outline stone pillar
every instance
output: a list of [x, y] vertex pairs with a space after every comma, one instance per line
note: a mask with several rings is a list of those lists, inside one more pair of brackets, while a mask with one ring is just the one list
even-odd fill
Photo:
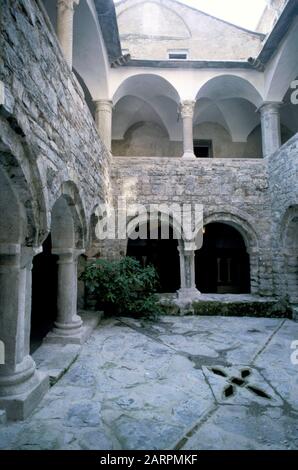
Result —
[[200, 293], [196, 287], [195, 280], [195, 253], [194, 249], [186, 250], [185, 248], [179, 247], [178, 249], [180, 257], [180, 271], [181, 287], [178, 293], [178, 298], [181, 299], [191, 301], [199, 297]]
[[48, 377], [36, 370], [35, 362], [29, 354], [30, 342], [31, 304], [31, 273], [34, 251], [30, 248], [15, 244], [0, 244], [0, 338], [5, 348], [5, 364], [0, 366], [0, 408], [5, 409], [9, 420], [25, 419], [40, 401], [48, 389]]
[[58, 284], [57, 307], [57, 319], [54, 325], [53, 331], [50, 332], [45, 339], [45, 342], [63, 343], [61, 344], [74, 343], [81, 344], [83, 341], [83, 330], [81, 317], [77, 315], [77, 267], [79, 255], [83, 253], [83, 250], [65, 249], [62, 251], [53, 249], [52, 253], [59, 256], [57, 263], [58, 265]]
[[57, 35], [62, 49], [66, 60], [70, 68], [72, 68], [73, 54], [73, 28], [74, 6], [79, 4], [79, 0], [57, 0]]
[[261, 117], [262, 139], [263, 153], [263, 157], [269, 156], [275, 152], [280, 148], [281, 144], [281, 134], [280, 117], [280, 113], [279, 109], [282, 103], [276, 102], [269, 102], [263, 104], [260, 108]]
[[188, 100], [182, 102], [180, 106], [181, 115], [183, 120], [183, 148], [184, 152], [182, 158], [187, 159], [195, 159], [193, 144], [193, 118], [195, 103], [195, 101]]
[[112, 110], [113, 106], [112, 101], [106, 100], [98, 100], [94, 101], [96, 109], [95, 112], [95, 119], [96, 125], [98, 132], [108, 151], [111, 151], [112, 131]]

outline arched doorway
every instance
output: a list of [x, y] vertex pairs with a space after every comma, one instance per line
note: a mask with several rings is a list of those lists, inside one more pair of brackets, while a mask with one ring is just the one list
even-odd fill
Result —
[[134, 240], [129, 237], [127, 247], [127, 255], [136, 258], [144, 266], [151, 264], [155, 267], [159, 277], [159, 292], [166, 293], [175, 293], [180, 287], [180, 271], [178, 245], [178, 241], [174, 237], [172, 226], [169, 227], [169, 238], [164, 240], [161, 236], [161, 223], [158, 224], [158, 236], [156, 239], [150, 238], [150, 225], [148, 221], [147, 226], [148, 239], [139, 239]]
[[233, 227], [227, 224], [217, 222], [208, 224], [205, 228], [203, 243], [202, 248], [196, 252], [195, 262], [196, 272], [196, 284], [199, 290], [203, 293], [217, 293], [221, 294], [230, 293], [250, 293], [250, 269], [249, 258], [244, 241], [241, 234]]
[[30, 347], [32, 353], [39, 347], [45, 337], [53, 327], [55, 321], [57, 316], [57, 298], [58, 268], [57, 264], [58, 256], [52, 254], [52, 242], [51, 235], [48, 235], [42, 246], [43, 251], [33, 258], [32, 281], [32, 302]]
[[35, 257], [33, 265], [31, 332], [31, 351], [37, 349], [46, 337], [46, 342], [66, 343], [79, 342], [82, 331], [82, 320], [77, 314], [78, 275], [77, 271], [78, 259], [83, 252], [84, 236], [84, 230], [82, 212], [78, 196], [75, 189], [71, 183], [66, 183], [61, 189], [61, 193], [52, 208], [51, 215], [51, 232], [43, 245], [43, 251]]

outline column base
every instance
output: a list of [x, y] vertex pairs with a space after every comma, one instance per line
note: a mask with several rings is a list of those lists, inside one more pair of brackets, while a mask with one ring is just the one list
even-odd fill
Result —
[[187, 160], [193, 160], [197, 158], [193, 152], [185, 152], [182, 157], [182, 159]]
[[198, 299], [201, 297], [201, 293], [200, 292], [197, 288], [193, 287], [194, 288], [181, 288], [181, 289], [177, 291], [178, 297], [178, 301], [188, 302], [188, 303]]
[[80, 316], [76, 315], [72, 319], [72, 323], [65, 323], [55, 322], [53, 330], [49, 332], [47, 336], [43, 340], [44, 343], [52, 343], [65, 345], [66, 344], [82, 344], [84, 341], [84, 331], [83, 322]]
[[5, 410], [7, 419], [12, 421], [23, 420], [27, 418], [40, 402], [49, 389], [49, 380], [48, 375], [41, 372], [35, 371], [32, 377], [26, 382], [22, 383], [22, 393], [5, 396], [0, 396], [0, 409]]

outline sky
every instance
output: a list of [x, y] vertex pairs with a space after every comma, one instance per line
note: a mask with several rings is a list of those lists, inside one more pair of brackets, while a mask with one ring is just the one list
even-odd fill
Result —
[[225, 20], [243, 27], [254, 30], [256, 27], [263, 11], [266, 5], [266, 0], [179, 0], [181, 2], [201, 10]]
[[[262, 13], [266, 5], [266, 0], [179, 0], [180, 2], [191, 6], [237, 25], [251, 30], [255, 30]], [[114, 0], [116, 4], [118, 0]]]

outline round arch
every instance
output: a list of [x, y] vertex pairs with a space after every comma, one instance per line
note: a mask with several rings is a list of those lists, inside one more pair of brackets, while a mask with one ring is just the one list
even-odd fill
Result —
[[51, 229], [53, 241], [53, 247], [60, 248], [62, 243], [64, 244], [63, 248], [67, 247], [65, 243], [70, 244], [69, 248], [84, 249], [88, 236], [88, 229], [84, 206], [78, 189], [74, 182], [70, 181], [65, 181], [61, 186], [54, 198], [55, 202], [52, 206], [51, 213]]
[[113, 96], [113, 103], [115, 106], [121, 98], [127, 95], [135, 96], [147, 100], [160, 96], [164, 96], [172, 100], [178, 104], [180, 103], [180, 97], [175, 87], [167, 80], [159, 75], [152, 73], [140, 73], [124, 79], [115, 92]]
[[[18, 224], [22, 221], [23, 226], [22, 230], [23, 234], [20, 238], [20, 242], [28, 246], [39, 246], [48, 229], [48, 222], [47, 199], [40, 171], [37, 163], [30, 161], [31, 153], [26, 143], [18, 142], [15, 138], [15, 134], [6, 121], [0, 124], [0, 142], [1, 146], [0, 157], [0, 166], [3, 184], [1, 185], [3, 194], [2, 205], [7, 198], [7, 204], [15, 202], [18, 206], [20, 216], [19, 221], [15, 219], [14, 223]], [[10, 142], [14, 142], [13, 150], [10, 147]], [[11, 202], [9, 202], [8, 194], [11, 194]], [[5, 183], [7, 190], [5, 196], [4, 185]], [[2, 231], [4, 234], [4, 227]], [[3, 140], [2, 133], [4, 134]]]
[[212, 78], [205, 82], [198, 91], [196, 96], [196, 100], [203, 98], [208, 98], [216, 101], [218, 100], [225, 99], [240, 98], [245, 99], [253, 104], [258, 108], [263, 101], [261, 93], [246, 79], [233, 75], [224, 74]]
[[250, 271], [250, 259], [244, 239], [241, 233], [233, 224], [224, 222], [213, 221], [206, 224], [205, 220], [204, 231], [203, 244], [201, 249], [196, 251], [195, 258], [196, 284], [199, 290], [204, 293], [231, 294], [243, 294], [251, 292]]
[[259, 247], [258, 236], [253, 228], [253, 222], [248, 215], [239, 214], [226, 212], [216, 212], [204, 215], [204, 225], [217, 222], [229, 225], [235, 228], [242, 236], [248, 253], [257, 252]]
[[[134, 217], [127, 225], [127, 245], [126, 254], [137, 259], [145, 266], [151, 264], [155, 267], [159, 276], [160, 284], [160, 292], [167, 293], [175, 293], [180, 287], [180, 265], [178, 249], [182, 247], [183, 243], [180, 237], [181, 226], [174, 217], [170, 217], [161, 211], [151, 214], [149, 219], [147, 213], [138, 217]], [[141, 238], [137, 238], [138, 234], [141, 234]], [[144, 227], [144, 232], [142, 233], [142, 227]], [[151, 230], [155, 233], [152, 234]]]

